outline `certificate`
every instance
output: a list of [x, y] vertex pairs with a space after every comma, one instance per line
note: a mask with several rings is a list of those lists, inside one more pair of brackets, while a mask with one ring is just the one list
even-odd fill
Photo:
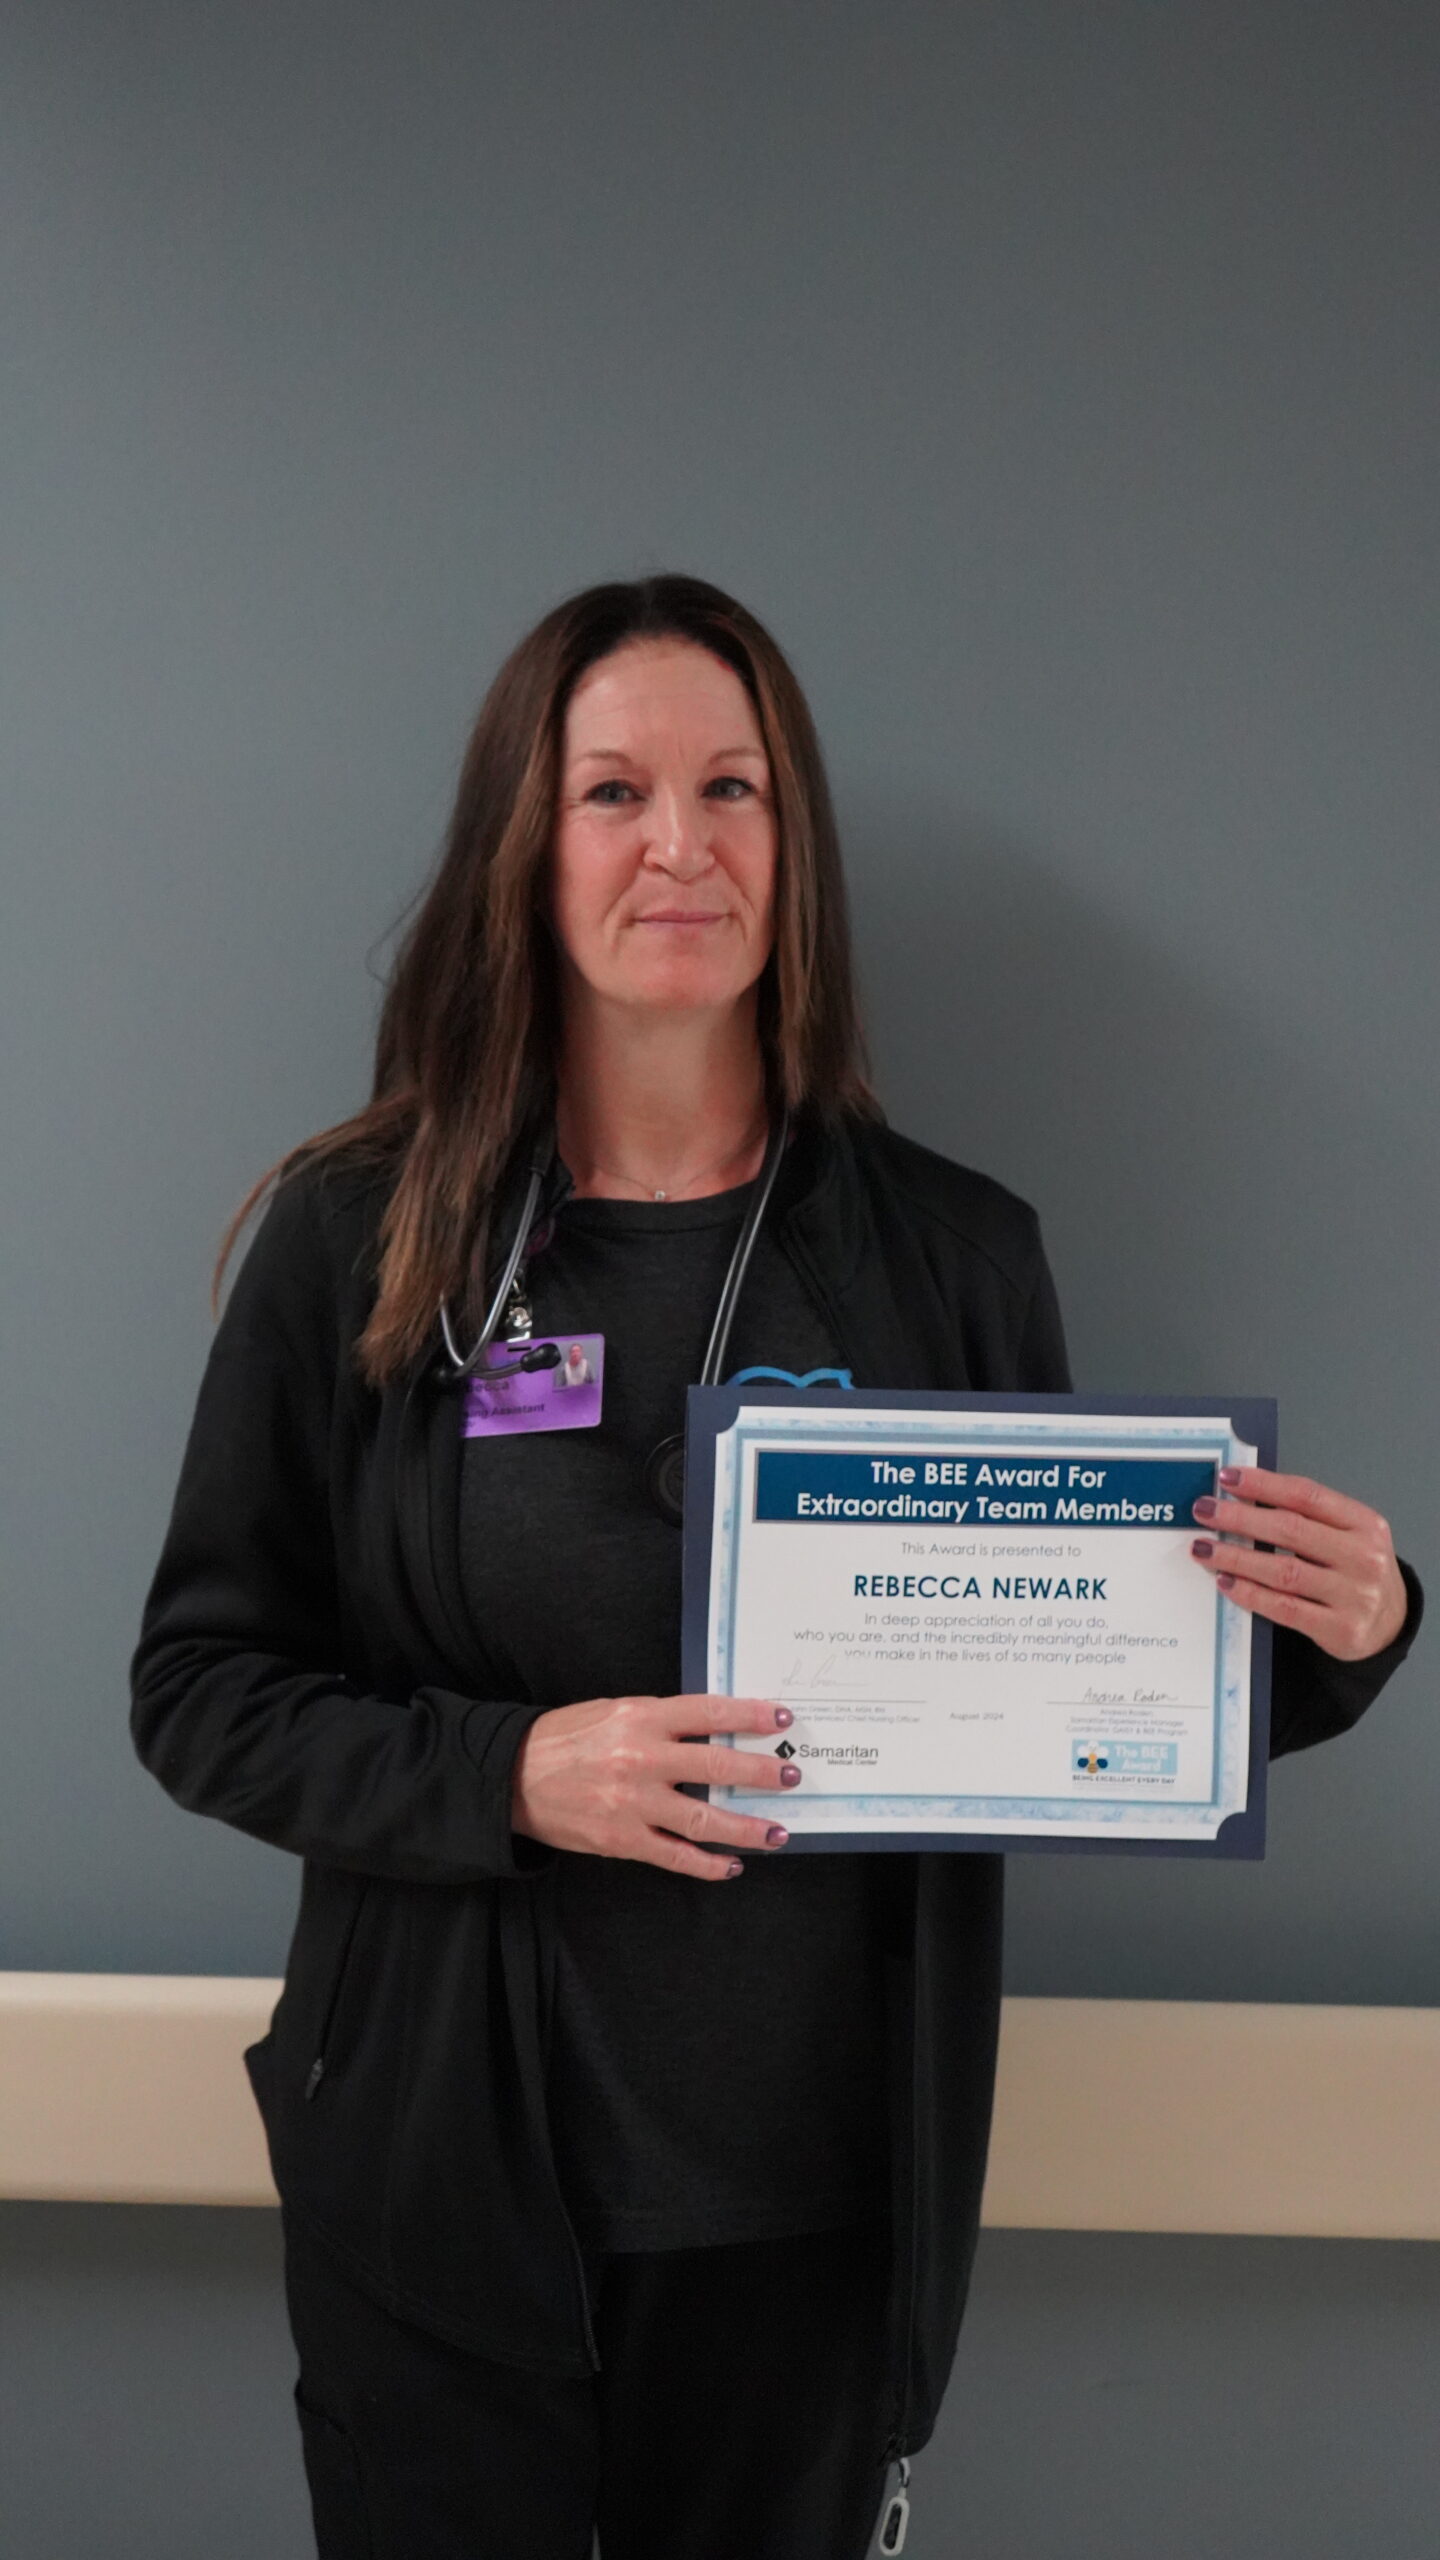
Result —
[[[1268, 1401], [788, 1390], [753, 1384], [690, 1390], [687, 1419], [684, 1680], [687, 1691], [774, 1698], [794, 1711], [784, 1735], [726, 1734], [735, 1747], [798, 1760], [805, 1782], [783, 1800], [792, 1850], [1079, 1848], [1257, 1857], [1263, 1854], [1270, 1627], [1231, 1603], [1189, 1555], [1196, 1496], [1215, 1492], [1219, 1467], [1275, 1463], [1275, 1406]], [[774, 1815], [773, 1790], [714, 1789], [736, 1811]]]

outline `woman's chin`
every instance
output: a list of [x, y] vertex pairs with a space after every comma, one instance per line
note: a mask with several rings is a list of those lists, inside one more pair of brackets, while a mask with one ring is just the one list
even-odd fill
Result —
[[724, 1012], [749, 995], [753, 981], [738, 985], [733, 972], [721, 972], [698, 963], [688, 965], [679, 960], [665, 967], [646, 970], [607, 990], [613, 999], [650, 1013]]

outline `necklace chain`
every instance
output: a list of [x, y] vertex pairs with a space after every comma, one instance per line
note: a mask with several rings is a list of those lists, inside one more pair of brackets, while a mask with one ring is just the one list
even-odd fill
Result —
[[766, 1115], [762, 1112], [741, 1140], [712, 1162], [701, 1166], [672, 1184], [669, 1189], [656, 1187], [636, 1177], [596, 1163], [592, 1171], [612, 1181], [618, 1180], [646, 1193], [655, 1202], [665, 1202], [748, 1151], [764, 1126]]

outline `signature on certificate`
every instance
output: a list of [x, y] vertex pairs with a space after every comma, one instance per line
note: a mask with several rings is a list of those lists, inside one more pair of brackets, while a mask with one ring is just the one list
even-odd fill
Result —
[[873, 1675], [873, 1665], [864, 1651], [830, 1647], [799, 1652], [782, 1675], [779, 1685], [782, 1690], [795, 1691], [864, 1689]]
[[1138, 1688], [1128, 1693], [1087, 1687], [1082, 1698], [1073, 1703], [1086, 1706], [1159, 1705], [1173, 1705], [1179, 1703], [1174, 1694], [1147, 1688]]

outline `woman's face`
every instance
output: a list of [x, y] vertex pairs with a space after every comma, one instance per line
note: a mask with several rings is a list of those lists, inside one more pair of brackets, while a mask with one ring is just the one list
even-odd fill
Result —
[[571, 696], [566, 715], [551, 885], [551, 913], [562, 952], [567, 1001], [585, 991], [609, 1004], [657, 1009], [726, 1010], [758, 980], [772, 947], [777, 835], [769, 767], [754, 706], [736, 672], [694, 642], [667, 639], [629, 643], [587, 669]]

